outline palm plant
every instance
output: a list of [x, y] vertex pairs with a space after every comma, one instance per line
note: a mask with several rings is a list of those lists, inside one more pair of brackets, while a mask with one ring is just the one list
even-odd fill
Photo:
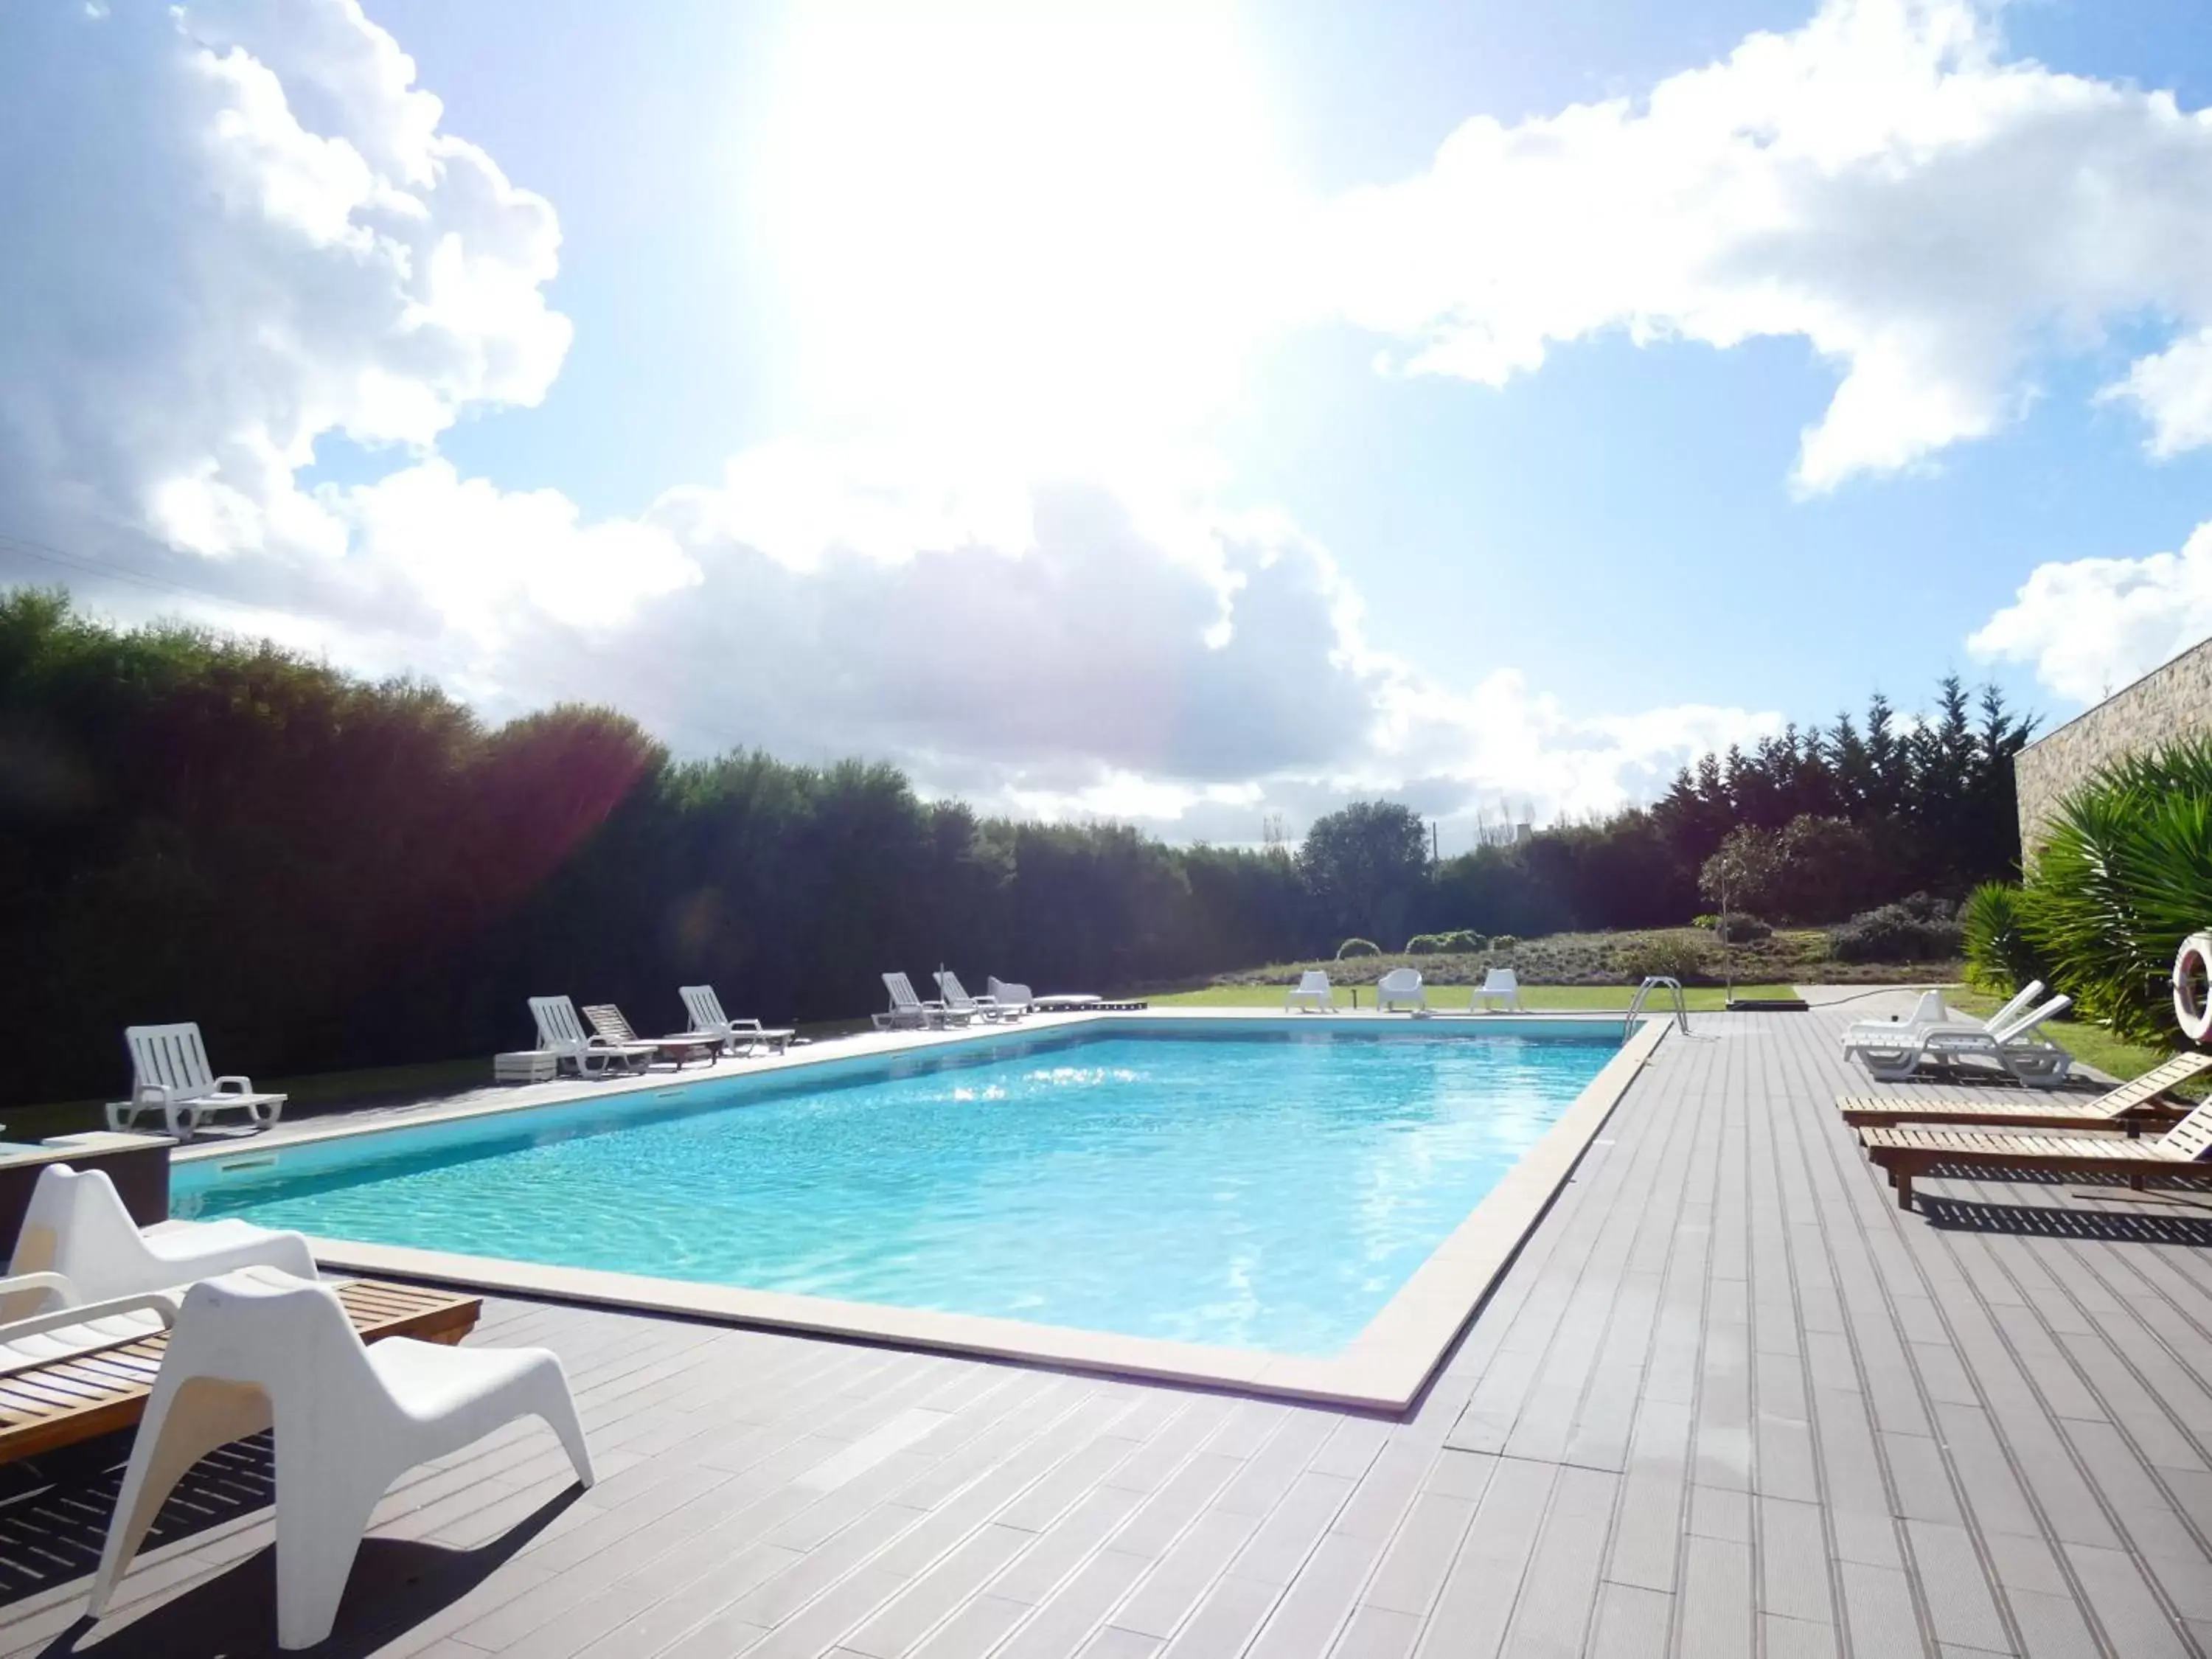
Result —
[[2073, 997], [2080, 1012], [2135, 1041], [2157, 1042], [2172, 1038], [2166, 987], [2173, 957], [2184, 938], [2212, 922], [2212, 739], [2199, 738], [2118, 763], [2065, 799], [2020, 896], [2021, 930], [2049, 965], [2053, 983]]
[[2022, 894], [2018, 885], [1989, 881], [1974, 887], [1960, 908], [1959, 918], [1963, 932], [1963, 953], [1968, 981], [1978, 988], [2006, 998], [2033, 980], [2048, 980], [2052, 976], [2022, 926]]

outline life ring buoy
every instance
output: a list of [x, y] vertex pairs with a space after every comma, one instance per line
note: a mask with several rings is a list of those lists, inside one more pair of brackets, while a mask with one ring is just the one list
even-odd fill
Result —
[[2197, 988], [2201, 981], [2212, 987], [2212, 932], [2201, 932], [2185, 939], [2177, 952], [2172, 975], [2172, 1002], [2176, 1019], [2185, 1035], [2192, 1042], [2203, 1042], [2212, 1035], [2212, 988], [2200, 996]]

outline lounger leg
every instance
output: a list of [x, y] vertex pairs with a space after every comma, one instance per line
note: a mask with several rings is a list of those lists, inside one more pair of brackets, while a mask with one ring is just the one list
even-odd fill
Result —
[[556, 1360], [529, 1378], [526, 1392], [530, 1408], [555, 1432], [568, 1455], [580, 1485], [587, 1489], [595, 1484], [596, 1475], [584, 1433], [563, 1370]]
[[1890, 1171], [1899, 1208], [1909, 1211], [1912, 1207], [1913, 1171], [1908, 1165], [1892, 1164]]
[[98, 1617], [115, 1592], [169, 1493], [196, 1462], [217, 1448], [270, 1425], [269, 1396], [258, 1387], [193, 1377], [165, 1396], [157, 1387], [137, 1436], [87, 1608], [88, 1615]]
[[374, 1464], [335, 1469], [328, 1458], [311, 1455], [289, 1467], [281, 1428], [277, 1446], [276, 1555], [278, 1645], [286, 1650], [313, 1646], [329, 1637], [373, 1510], [392, 1479]]

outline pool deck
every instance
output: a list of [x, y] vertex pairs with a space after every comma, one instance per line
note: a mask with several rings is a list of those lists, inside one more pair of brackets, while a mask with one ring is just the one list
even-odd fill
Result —
[[[474, 1342], [551, 1345], [567, 1359], [603, 1479], [579, 1495], [543, 1430], [514, 1429], [411, 1476], [380, 1507], [329, 1651], [480, 1659], [483, 1655], [993, 1659], [1543, 1655], [2088, 1655], [2131, 1659], [2212, 1649], [2212, 1209], [2085, 1195], [2071, 1184], [1927, 1181], [1923, 1212], [1900, 1212], [1832, 1108], [1837, 1094], [1966, 1095], [1966, 1087], [1873, 1085], [1839, 1059], [1835, 1032], [1863, 1003], [1800, 1015], [1701, 1015], [1660, 1046], [1437, 1376], [1411, 1410], [1390, 1417], [813, 1338], [516, 1300], [495, 1301]], [[252, 1443], [219, 1455], [182, 1491], [107, 1621], [76, 1621], [125, 1449], [113, 1443], [0, 1483], [0, 1653], [194, 1656], [264, 1651], [272, 1631], [267, 1459]]]

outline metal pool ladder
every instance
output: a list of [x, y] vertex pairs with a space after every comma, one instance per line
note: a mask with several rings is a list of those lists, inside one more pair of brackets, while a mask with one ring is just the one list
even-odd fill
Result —
[[1677, 978], [1667, 975], [1645, 977], [1632, 1000], [1624, 1023], [1623, 1040], [1634, 1030], [1638, 1017], [1644, 1010], [1646, 1001], [1655, 991], [1664, 991], [1671, 997], [1676, 1021], [1686, 1037], [1690, 1032], [1684, 989]]

